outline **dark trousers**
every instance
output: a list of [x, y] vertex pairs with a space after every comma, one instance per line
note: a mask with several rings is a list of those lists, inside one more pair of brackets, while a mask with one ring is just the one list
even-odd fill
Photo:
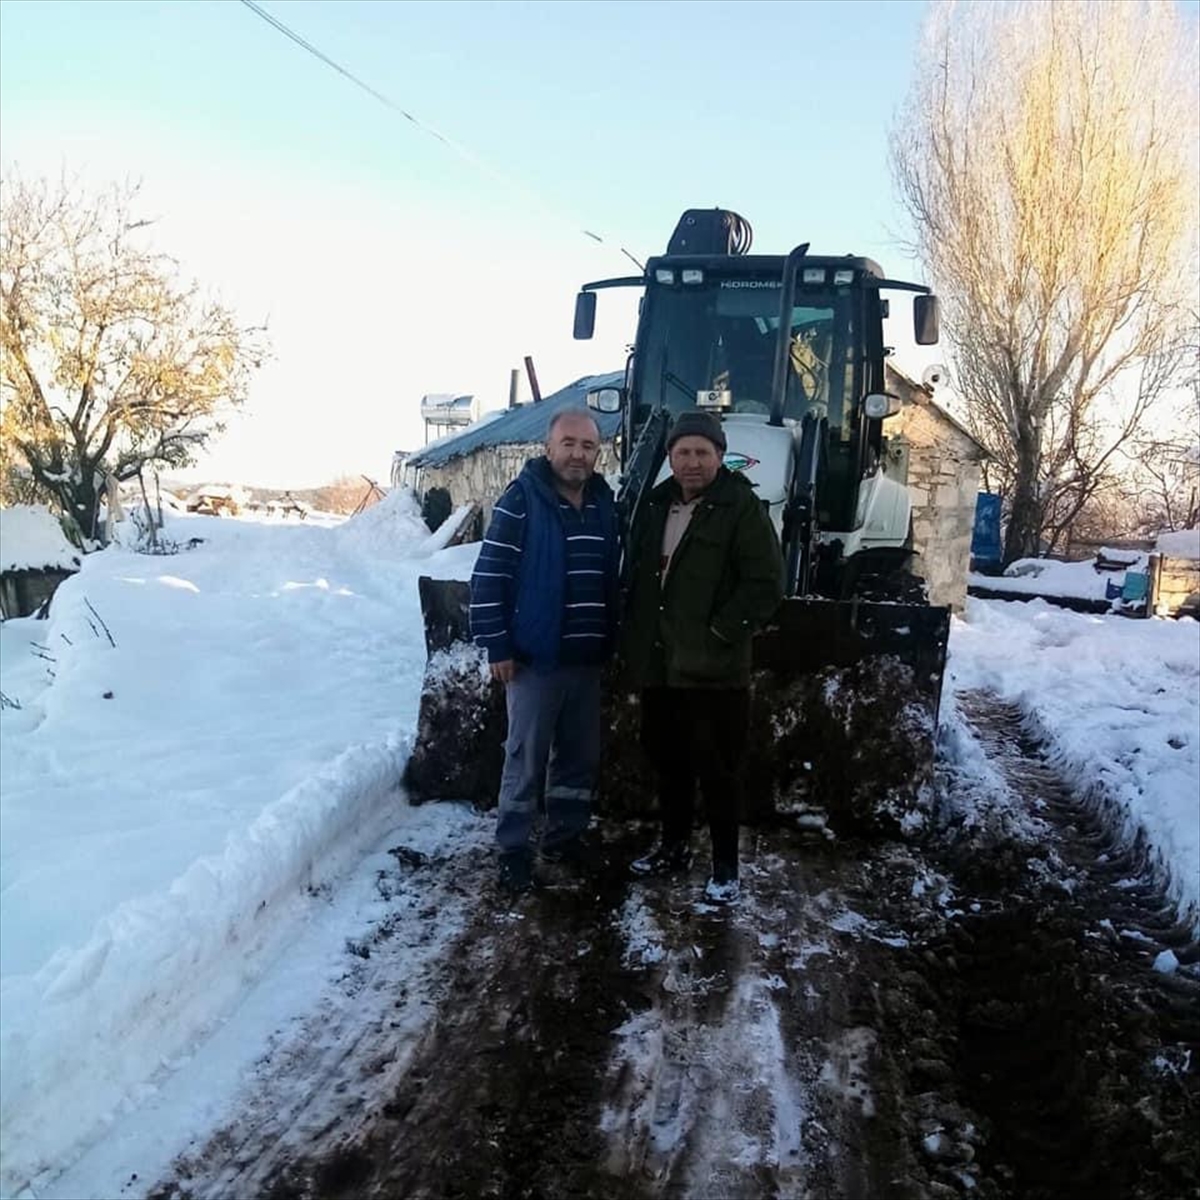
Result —
[[645, 689], [642, 694], [642, 743], [656, 772], [664, 843], [686, 842], [690, 839], [696, 786], [698, 782], [712, 841], [714, 863], [736, 870], [738, 858], [738, 825], [742, 805], [741, 770], [747, 742], [750, 691], [744, 688], [716, 689], [662, 687]]

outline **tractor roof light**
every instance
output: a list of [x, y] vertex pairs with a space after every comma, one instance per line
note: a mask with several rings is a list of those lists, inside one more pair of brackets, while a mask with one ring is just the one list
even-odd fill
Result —
[[674, 270], [663, 268], [656, 268], [655, 273], [655, 279], [658, 284], [673, 285], [675, 281], [675, 275]]
[[802, 276], [803, 283], [808, 284], [823, 284], [826, 280], [826, 273], [824, 269], [820, 268], [804, 268]]
[[694, 268], [686, 268], [681, 271], [681, 280], [684, 285], [691, 285], [702, 284], [704, 280], [704, 273], [702, 269]]
[[835, 285], [841, 285], [852, 284], [854, 277], [854, 271], [843, 269], [835, 271], [833, 281]]

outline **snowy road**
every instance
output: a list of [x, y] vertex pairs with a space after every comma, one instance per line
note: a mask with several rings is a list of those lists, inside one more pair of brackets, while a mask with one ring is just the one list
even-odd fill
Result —
[[773, 1195], [878, 1195], [877, 1158], [894, 1172], [905, 1147], [877, 1143], [871, 960], [904, 940], [847, 905], [846, 890], [864, 892], [863, 862], [843, 863], [786, 833], [748, 837], [745, 901], [729, 912], [699, 902], [702, 874], [684, 884], [630, 883], [622, 867], [646, 833], [619, 825], [605, 843], [606, 862], [587, 886], [566, 881], [511, 907], [495, 893], [490, 858], [475, 851], [446, 868], [399, 865], [390, 887], [402, 896], [424, 876], [423, 907], [443, 912], [476, 895], [474, 916], [445, 958], [416, 973], [407, 957], [404, 989], [388, 971], [388, 942], [412, 935], [411, 921], [382, 923], [370, 956], [342, 984], [356, 997], [333, 1022], [315, 1022], [262, 1063], [260, 1089], [239, 1114], [150, 1193], [157, 1197], [325, 1195]]
[[[1200, 1183], [1200, 1157], [1191, 1128], [1200, 1106], [1195, 1063], [1200, 1045], [1200, 954], [1189, 927], [1179, 925], [1139, 847], [1122, 849], [1052, 768], [1014, 708], [977, 693], [961, 700], [1000, 776], [1023, 791], [1040, 837], [940, 854], [811, 841], [788, 829], [745, 831], [745, 898], [731, 911], [701, 903], [702, 871], [677, 884], [632, 882], [623, 867], [646, 834], [632, 825], [605, 827], [604, 860], [585, 885], [566, 881], [510, 907], [494, 890], [485, 819], [465, 817], [452, 855], [396, 847], [375, 885], [389, 906], [372, 933], [343, 949], [344, 974], [306, 1021], [270, 1048], [234, 1115], [153, 1182], [142, 1175], [124, 1194], [175, 1200], [220, 1196], [807, 1197], [835, 1200], [973, 1195], [1028, 1200], [1066, 1196], [1176, 1198]], [[459, 927], [453, 944], [419, 958], [434, 919]]]

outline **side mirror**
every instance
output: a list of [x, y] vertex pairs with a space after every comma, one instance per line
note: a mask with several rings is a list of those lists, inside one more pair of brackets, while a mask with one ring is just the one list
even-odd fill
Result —
[[918, 345], [935, 345], [939, 342], [940, 322], [940, 313], [938, 296], [931, 294], [919, 294], [914, 297], [913, 306], [914, 328], [915, 340]]
[[625, 388], [606, 388], [589, 391], [586, 395], [586, 401], [587, 407], [601, 413], [609, 414], [619, 412], [623, 408], [625, 396]]
[[574, 319], [574, 330], [573, 335], [576, 340], [587, 340], [593, 338], [597, 298], [595, 292], [581, 292], [577, 294]]

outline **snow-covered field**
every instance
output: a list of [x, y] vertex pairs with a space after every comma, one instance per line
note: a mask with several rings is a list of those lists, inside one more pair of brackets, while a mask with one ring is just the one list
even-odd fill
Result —
[[438, 550], [408, 496], [398, 493], [350, 523], [298, 524], [192, 516], [170, 518], [166, 534], [178, 543], [204, 541], [174, 556], [148, 556], [114, 547], [86, 558], [82, 570], [59, 588], [48, 621], [12, 620], [0, 626], [0, 667], [6, 704], [0, 724], [0, 1115], [4, 1194], [65, 1163], [235, 1006], [303, 914], [306, 891], [339, 876], [404, 818], [400, 781], [425, 658], [415, 579], [422, 571], [451, 576], [470, 570], [474, 548]]
[[1076, 785], [1111, 807], [1131, 836], [1140, 825], [1154, 846], [1180, 912], [1200, 923], [1200, 624], [1191, 619], [1145, 620], [1068, 612], [1039, 599], [1020, 602], [969, 600], [966, 619], [953, 624], [948, 684], [952, 691], [986, 688], [1016, 702], [1031, 717]]
[[[0, 1193], [64, 1195], [84, 1177], [60, 1176], [90, 1144], [109, 1168], [121, 1156], [102, 1152], [117, 1139], [169, 1140], [212, 1096], [225, 1089], [305, 985], [302, 963], [269, 995], [254, 985], [279, 967], [286, 948], [340, 936], [313, 898], [344, 884], [352, 908], [363, 868], [401, 827], [443, 847], [477, 835], [461, 815], [407, 809], [397, 786], [411, 737], [425, 655], [416, 588], [419, 573], [465, 578], [477, 547], [440, 549], [406, 496], [399, 493], [352, 521], [288, 523], [178, 515], [166, 531], [178, 543], [204, 539], [173, 556], [147, 556], [117, 547], [86, 557], [81, 571], [58, 590], [49, 621], [15, 620], [0, 625], [0, 673], [8, 705], [0, 717]], [[991, 688], [1022, 703], [1083, 785], [1104, 790], [1131, 826], [1141, 823], [1161, 855], [1180, 906], [1196, 912], [1200, 817], [1200, 624], [1081, 616], [1042, 605], [974, 601], [953, 632], [950, 689]], [[208, 1073], [190, 1074], [190, 1097], [141, 1120], [203, 1042]]]

